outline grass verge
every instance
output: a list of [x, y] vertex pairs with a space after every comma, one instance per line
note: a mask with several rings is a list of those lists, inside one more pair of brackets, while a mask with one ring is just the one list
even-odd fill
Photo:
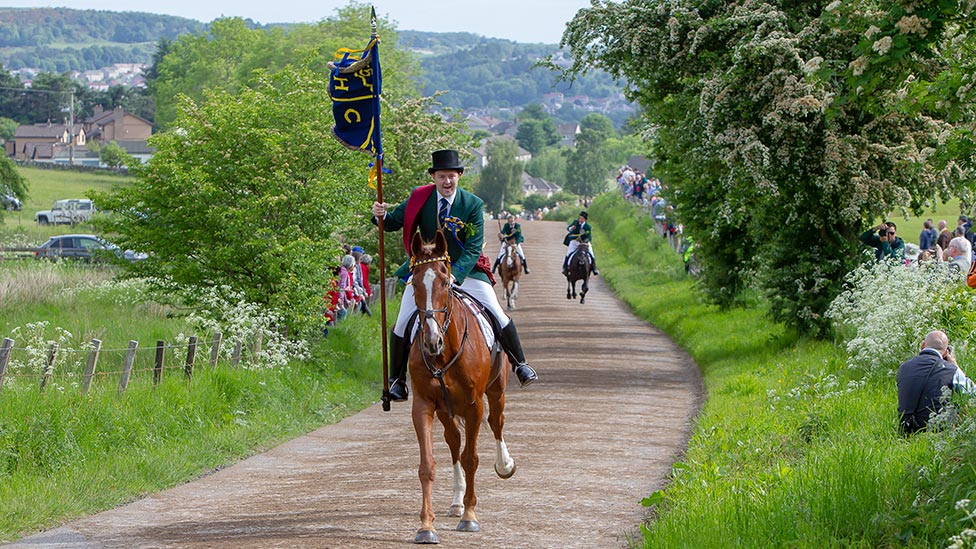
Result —
[[695, 359], [702, 371], [707, 395], [684, 459], [674, 466], [666, 489], [645, 498], [653, 519], [645, 525], [645, 547], [928, 547], [948, 545], [950, 537], [967, 525], [956, 520], [967, 516], [952, 509], [955, 501], [969, 496], [976, 486], [963, 480], [941, 487], [944, 477], [931, 471], [947, 460], [943, 435], [932, 432], [906, 439], [897, 431], [896, 394], [893, 371], [870, 375], [847, 367], [843, 348], [833, 342], [803, 339], [766, 319], [759, 298], [750, 307], [722, 310], [702, 302], [692, 280], [684, 275], [681, 259], [654, 232], [651, 220], [618, 197], [605, 195], [590, 207], [604, 279], [638, 316], [663, 330]]

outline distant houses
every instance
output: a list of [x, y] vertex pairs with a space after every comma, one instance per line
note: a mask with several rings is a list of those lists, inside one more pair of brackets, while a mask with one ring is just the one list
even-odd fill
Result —
[[93, 115], [81, 123], [67, 124], [44, 123], [18, 126], [12, 140], [5, 142], [5, 154], [13, 159], [45, 163], [73, 164], [96, 167], [100, 164], [97, 148], [114, 140], [129, 154], [144, 162], [153, 155], [147, 141], [152, 134], [152, 124], [143, 118], [126, 112], [120, 106], [110, 111], [97, 106]]

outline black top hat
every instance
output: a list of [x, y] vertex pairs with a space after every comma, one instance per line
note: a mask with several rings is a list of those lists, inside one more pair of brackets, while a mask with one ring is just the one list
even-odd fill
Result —
[[428, 173], [432, 174], [436, 171], [441, 170], [455, 170], [463, 174], [464, 167], [460, 164], [457, 150], [440, 150], [432, 152], [432, 166], [428, 169]]
[[581, 211], [579, 215], [580, 216], [588, 220], [588, 215], [586, 211]]

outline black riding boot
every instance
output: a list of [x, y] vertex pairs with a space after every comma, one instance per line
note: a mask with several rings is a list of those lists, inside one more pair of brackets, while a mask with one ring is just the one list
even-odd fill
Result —
[[591, 271], [593, 275], [599, 275], [596, 264], [595, 260], [596, 259], [591, 256]]
[[525, 274], [530, 274], [530, 272], [527, 265], [527, 261], [523, 258], [522, 259], [523, 269]]
[[408, 392], [406, 384], [406, 376], [408, 357], [408, 348], [403, 337], [397, 336], [391, 329], [390, 354], [390, 387], [389, 391], [390, 399], [395, 402], [401, 402], [407, 400], [408, 396]]
[[568, 275], [568, 267], [569, 255], [568, 255], [564, 257], [564, 260], [562, 268], [562, 272], [564, 276]]
[[497, 257], [495, 262], [493, 266], [492, 271], [494, 273], [496, 273], [501, 261], [501, 257]]
[[511, 321], [500, 331], [500, 342], [511, 362], [513, 370], [522, 388], [537, 380], [537, 374], [526, 362], [518, 334], [513, 321]]

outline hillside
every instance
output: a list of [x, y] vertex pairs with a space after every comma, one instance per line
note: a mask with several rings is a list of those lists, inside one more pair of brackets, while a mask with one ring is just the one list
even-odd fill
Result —
[[[424, 73], [419, 80], [425, 94], [448, 90], [440, 99], [445, 106], [471, 112], [491, 113], [503, 118], [531, 103], [541, 103], [560, 122], [577, 122], [590, 111], [608, 115], [618, 127], [635, 111], [620, 93], [623, 86], [600, 71], [581, 77], [572, 84], [556, 82], [557, 74], [534, 66], [537, 61], [552, 54], [558, 61], [564, 54], [556, 44], [527, 44], [460, 32], [440, 33], [398, 30], [399, 46], [413, 51], [419, 56]], [[206, 31], [208, 24], [185, 18], [147, 13], [43, 8], [0, 8], [0, 68], [13, 72], [28, 68], [53, 73], [94, 70], [118, 63], [150, 64], [160, 39], [172, 40], [182, 34]], [[245, 20], [253, 28], [263, 28], [251, 21]]]
[[503, 110], [532, 103], [542, 103], [559, 122], [578, 121], [588, 112], [603, 112], [619, 127], [635, 110], [622, 96], [623, 84], [615, 81], [601, 70], [580, 77], [573, 83], [557, 82], [557, 74], [534, 65], [540, 60], [551, 55], [557, 63], [566, 55], [556, 44], [528, 44], [464, 33], [437, 33], [413, 31], [398, 31], [399, 45], [418, 53], [424, 73], [422, 82], [426, 96], [443, 89], [450, 91], [439, 99], [446, 106], [470, 112]]
[[205, 29], [206, 25], [194, 20], [172, 16], [145, 13], [43, 8], [0, 8], [0, 62], [6, 70], [15, 70], [27, 67], [37, 68], [49, 72], [81, 71], [95, 69], [117, 63], [149, 63], [157, 43], [161, 38], [172, 39], [181, 34]]

